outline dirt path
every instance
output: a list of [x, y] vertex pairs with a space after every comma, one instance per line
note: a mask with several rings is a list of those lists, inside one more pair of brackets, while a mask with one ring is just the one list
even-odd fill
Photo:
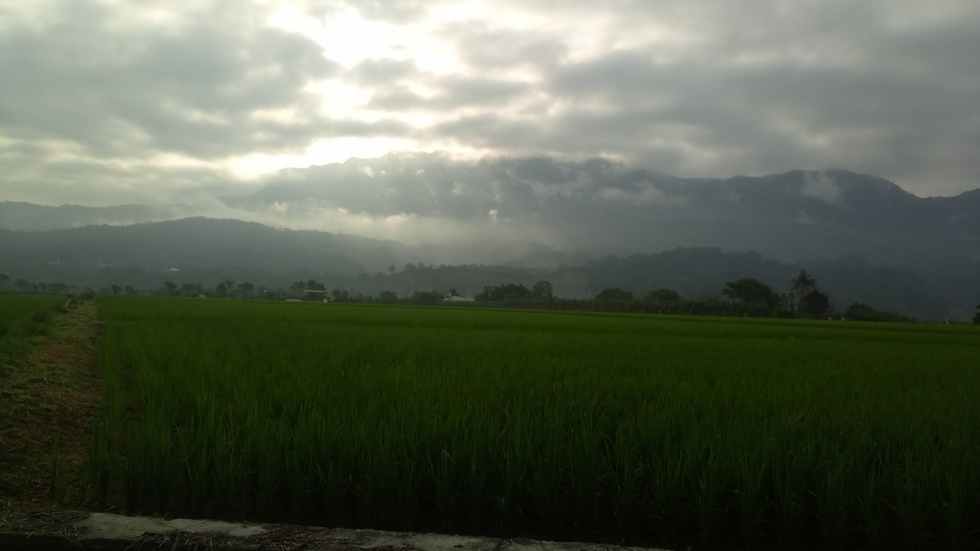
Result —
[[67, 312], [55, 314], [46, 336], [23, 357], [15, 360], [0, 380], [0, 506], [6, 509], [63, 506], [84, 507], [88, 491], [85, 461], [93, 421], [101, 406], [102, 386], [99, 375], [98, 350], [100, 327], [94, 300], [76, 302]]

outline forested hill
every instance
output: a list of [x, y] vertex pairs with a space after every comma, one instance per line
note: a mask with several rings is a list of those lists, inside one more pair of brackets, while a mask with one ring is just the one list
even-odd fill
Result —
[[195, 217], [174, 221], [120, 226], [96, 226], [40, 232], [17, 232], [0, 230], [0, 265], [10, 272], [23, 272], [37, 278], [71, 277], [94, 269], [123, 268], [162, 273], [171, 270], [197, 269], [280, 272], [301, 271], [328, 271], [343, 275], [379, 270], [403, 260], [405, 247], [399, 243], [323, 232], [279, 230], [256, 223]]
[[919, 197], [880, 177], [843, 170], [793, 171], [763, 176], [739, 176], [725, 179], [681, 178], [598, 159], [576, 162], [543, 157], [454, 160], [436, 155], [391, 156], [289, 170], [273, 176], [253, 195], [210, 200], [208, 211], [201, 205], [44, 206], [0, 201], [0, 229], [34, 231], [98, 224], [126, 224], [177, 219], [200, 215], [253, 220], [284, 227], [358, 227], [359, 221], [344, 225], [344, 213], [354, 213], [358, 221], [400, 218], [399, 234], [421, 244], [434, 226], [477, 253], [414, 259], [437, 262], [503, 262], [507, 259], [486, 254], [487, 242], [519, 255], [530, 246], [547, 243], [564, 251], [593, 250], [651, 253], [681, 247], [720, 247], [726, 250], [757, 250], [765, 256], [788, 262], [856, 254], [875, 262], [940, 268], [955, 263], [953, 271], [980, 266], [980, 188], [951, 197]]
[[180, 219], [195, 215], [197, 209], [187, 205], [149, 205], [131, 204], [96, 207], [73, 205], [47, 206], [14, 201], [0, 201], [0, 229], [30, 231], [42, 231], [75, 228], [92, 225], [121, 225]]
[[726, 252], [718, 248], [680, 248], [661, 253], [610, 256], [573, 266], [526, 268], [511, 266], [460, 265], [438, 266], [419, 261], [419, 251], [394, 242], [317, 232], [278, 230], [257, 224], [231, 220], [193, 219], [128, 226], [99, 226], [43, 232], [0, 231], [0, 271], [14, 280], [57, 282], [101, 288], [117, 285], [153, 291], [169, 281], [178, 285], [192, 283], [210, 287], [221, 281], [231, 280], [269, 287], [288, 287], [298, 280], [316, 279], [327, 286], [372, 296], [390, 290], [403, 297], [418, 291], [456, 291], [465, 296], [474, 296], [488, 286], [512, 283], [530, 286], [541, 279], [552, 282], [556, 296], [571, 298], [593, 297], [605, 288], [620, 287], [640, 295], [657, 288], [671, 288], [687, 298], [719, 293], [726, 282], [746, 277], [756, 278], [772, 286], [776, 292], [788, 292], [790, 279], [801, 269], [807, 269], [839, 310], [856, 301], [921, 319], [959, 318], [971, 312], [977, 298], [958, 300], [947, 287], [904, 266], [876, 264], [855, 256], [802, 262], [781, 262], [754, 252]]

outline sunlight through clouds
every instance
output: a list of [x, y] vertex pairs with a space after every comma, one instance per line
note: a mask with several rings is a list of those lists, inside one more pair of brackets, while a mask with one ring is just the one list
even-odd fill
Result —
[[[54, 142], [87, 167], [112, 167], [138, 159], [167, 195], [166, 175], [177, 167], [161, 159], [183, 159], [180, 169], [214, 170], [213, 177], [253, 182], [279, 170], [403, 152], [444, 152], [465, 157], [545, 154], [574, 160], [601, 157], [684, 177], [717, 177], [839, 167], [883, 176], [916, 193], [948, 195], [975, 188], [980, 179], [980, 161], [973, 146], [980, 138], [977, 52], [980, 48], [980, 5], [970, 0], [938, 0], [927, 7], [909, 2], [841, 3], [683, 0], [590, 2], [542, 0], [417, 1], [413, 0], [182, 1], [148, 5], [116, 0], [0, 0], [0, 74], [18, 76], [0, 82], [0, 142], [16, 147], [21, 166], [8, 171], [8, 188], [37, 201], [54, 201], [65, 184], [63, 158], [49, 153]], [[100, 197], [101, 179], [87, 169], [70, 180], [87, 183], [91, 197]], [[116, 184], [102, 201], [123, 200]], [[119, 183], [126, 175], [115, 171], [105, 178]], [[136, 191], [144, 180], [134, 176], [130, 185]]]

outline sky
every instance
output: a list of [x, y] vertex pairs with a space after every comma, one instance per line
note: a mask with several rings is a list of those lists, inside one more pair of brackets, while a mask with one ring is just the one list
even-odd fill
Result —
[[919, 196], [949, 196], [980, 187], [980, 3], [975, 0], [657, 0], [505, 0], [483, 1], [395, 0], [305, 0], [301, 1], [179, 0], [136, 2], [121, 0], [0, 0], [0, 199], [48, 204], [197, 203], [251, 193], [291, 171], [355, 159], [429, 152], [460, 162], [502, 156], [548, 156], [578, 162], [594, 158], [680, 177], [722, 177], [837, 168], [878, 175]]

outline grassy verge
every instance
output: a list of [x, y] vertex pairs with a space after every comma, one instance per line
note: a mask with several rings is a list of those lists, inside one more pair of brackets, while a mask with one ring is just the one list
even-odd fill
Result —
[[0, 302], [8, 313], [19, 307], [24, 315], [17, 319], [9, 314], [0, 346], [0, 453], [0, 501], [27, 504], [34, 506], [62, 505], [79, 506], [86, 501], [87, 481], [84, 470], [90, 439], [90, 428], [101, 401], [101, 388], [98, 372], [98, 328], [94, 301], [66, 303], [64, 298], [38, 296], [33, 306], [27, 306], [25, 297], [0, 297]]

